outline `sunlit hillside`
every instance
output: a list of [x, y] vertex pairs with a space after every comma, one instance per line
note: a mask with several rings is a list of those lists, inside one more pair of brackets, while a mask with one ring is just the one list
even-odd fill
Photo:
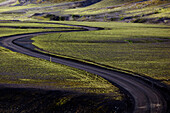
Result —
[[167, 0], [83, 0], [85, 1], [80, 0], [76, 0], [78, 2], [71, 2], [75, 0], [37, 0], [24, 0], [19, 0], [17, 3], [12, 5], [14, 7], [0, 7], [0, 19], [4, 20], [11, 20], [9, 19], [18, 20], [49, 20], [64, 21], [62, 20], [77, 21], [118, 21], [130, 23], [152, 23], [156, 24], [158, 23], [165, 24], [169, 24], [170, 22], [170, 2]]

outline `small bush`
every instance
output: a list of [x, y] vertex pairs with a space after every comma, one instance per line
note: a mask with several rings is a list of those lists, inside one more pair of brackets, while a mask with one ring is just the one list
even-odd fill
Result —
[[124, 17], [121, 17], [120, 20], [124, 20]]

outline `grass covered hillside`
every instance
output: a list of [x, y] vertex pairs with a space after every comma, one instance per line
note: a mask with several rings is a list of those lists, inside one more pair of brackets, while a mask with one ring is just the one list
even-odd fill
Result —
[[169, 4], [170, 2], [167, 0], [161, 1], [163, 0], [149, 0], [145, 1], [139, 0], [131, 0], [133, 1], [127, 0], [102, 0], [102, 1], [90, 6], [82, 8], [72, 9], [64, 10], [63, 13], [68, 14], [82, 15], [80, 16], [83, 17], [78, 19], [81, 20], [85, 20], [104, 21], [122, 21], [129, 22], [142, 23], [146, 22], [155, 23], [169, 23], [170, 8]]
[[[91, 0], [86, 0], [83, 2], [70, 2], [73, 0], [68, 0], [40, 1], [36, 1], [37, 3], [35, 4], [32, 2], [28, 1], [22, 1], [22, 3], [14, 4], [13, 6], [15, 7], [0, 7], [0, 19], [7, 20], [11, 19], [16, 20], [48, 20], [54, 20], [61, 21], [66, 20], [73, 21], [71, 20], [82, 21], [118, 21], [130, 23], [140, 23], [169, 24], [170, 22], [170, 2], [167, 0]], [[58, 3], [60, 2], [65, 2], [63, 3]], [[59, 18], [63, 18], [64, 19], [59, 19]]]

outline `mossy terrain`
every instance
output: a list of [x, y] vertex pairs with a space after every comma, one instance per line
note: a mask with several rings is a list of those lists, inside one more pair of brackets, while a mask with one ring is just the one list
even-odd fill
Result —
[[6, 28], [2, 28], [4, 29], [0, 29], [1, 35], [0, 33], [1, 38], [3, 36], [13, 35], [23, 33], [30, 33], [34, 32], [47, 31], [52, 31], [50, 30], [36, 29], [20, 29]]
[[29, 22], [31, 23], [27, 22], [18, 22], [4, 21], [0, 21], [0, 26], [5, 26], [3, 27], [8, 26], [12, 26], [25, 27], [23, 26], [28, 27], [39, 27], [43, 28], [46, 27], [53, 27], [55, 29], [63, 27], [68, 28], [69, 27], [70, 28], [74, 28], [76, 27], [72, 27], [65, 25], [60, 25], [56, 23], [57, 24], [47, 24], [39, 23], [35, 23]]
[[55, 31], [70, 30], [76, 30], [80, 29], [76, 27], [72, 27], [65, 25], [60, 25], [56, 23], [56, 24], [35, 23], [29, 22], [28, 23], [24, 22], [20, 22], [4, 21], [0, 21], [0, 37], [12, 35], [27, 33], [41, 32], [46, 31]]
[[[126, 70], [132, 71], [145, 76], [149, 76], [169, 84], [170, 77], [169, 64], [170, 59], [169, 48], [170, 39], [169, 26], [152, 25], [138, 24], [115, 23], [111, 22], [110, 23], [98, 22], [62, 22], [65, 23], [87, 25], [98, 27], [104, 27], [106, 30], [95, 31], [91, 31], [79, 32], [69, 33], [51, 34], [34, 37], [32, 40], [34, 40], [33, 44], [37, 46], [42, 49], [50, 51], [54, 53], [68, 56], [79, 59], [83, 59], [87, 61], [92, 61], [101, 64]], [[62, 37], [58, 40], [57, 38], [59, 34]]]

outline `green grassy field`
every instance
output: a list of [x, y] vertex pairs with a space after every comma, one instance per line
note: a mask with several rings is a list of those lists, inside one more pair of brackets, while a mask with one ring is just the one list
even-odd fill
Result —
[[[0, 35], [0, 37], [11, 35], [13, 35], [27, 33], [41, 32], [46, 31], [61, 31], [64, 29], [21, 29], [7, 28], [2, 28], [4, 29], [0, 29], [0, 32], [2, 32]], [[70, 29], [65, 29], [68, 30]]]
[[[2, 28], [4, 29], [0, 29], [1, 34], [0, 35], [1, 37], [4, 36], [12, 35], [24, 33], [28, 33], [37, 32], [44, 31], [48, 31], [48, 30], [38, 29], [40, 30], [34, 29], [18, 29], [6, 28]], [[51, 30], [49, 30], [49, 31], [50, 31]]]
[[[70, 30], [76, 30], [80, 28], [67, 26], [66, 25], [50, 24], [36, 23], [16, 22], [11, 22], [3, 21], [5, 22], [0, 22], [0, 27], [2, 27], [1, 26], [5, 28], [1, 28], [0, 29], [0, 37], [5, 36], [18, 34], [27, 33], [39, 32], [46, 31], [55, 31]], [[13, 27], [19, 27], [17, 28], [10, 28], [10, 26]], [[48, 29], [44, 29], [44, 27], [48, 27], [46, 28]], [[24, 28], [24, 27], [28, 27], [29, 28]], [[34, 27], [38, 27], [39, 28], [34, 28]], [[49, 26], [50, 28], [49, 30], [48, 28]], [[4, 27], [7, 26], [9, 27]], [[52, 28], [54, 29], [51, 29]], [[66, 28], [68, 29], [65, 29]]]
[[[106, 30], [98, 31], [92, 31], [78, 32], [70, 33], [50, 34], [34, 37], [32, 40], [36, 41], [33, 44], [45, 50], [50, 51], [54, 53], [76, 58], [77, 59], [83, 59], [87, 61], [91, 61], [102, 64], [130, 71], [138, 73], [145, 76], [149, 76], [153, 78], [157, 79], [168, 84], [170, 79], [170, 56], [169, 51], [170, 53], [169, 47], [170, 39], [169, 26], [160, 25], [138, 24], [117, 23], [113, 22], [108, 23], [102, 22], [62, 22], [64, 23], [84, 25], [99, 27], [104, 27]], [[61, 35], [60, 39], [56, 38]]]
[[1, 23], [0, 22], [0, 26], [16, 26], [23, 27], [23, 26], [30, 27], [43, 27], [41, 28], [46, 27], [54, 27], [54, 30], [56, 28], [57, 30], [57, 27], [66, 27], [69, 28], [67, 27], [71, 28], [75, 28], [77, 27], [72, 27], [65, 25], [54, 24], [50, 24], [36, 23], [31, 23], [27, 22], [29, 23], [23, 22], [10, 22], [12, 23], [8, 22], [6, 23], [5, 21]]

